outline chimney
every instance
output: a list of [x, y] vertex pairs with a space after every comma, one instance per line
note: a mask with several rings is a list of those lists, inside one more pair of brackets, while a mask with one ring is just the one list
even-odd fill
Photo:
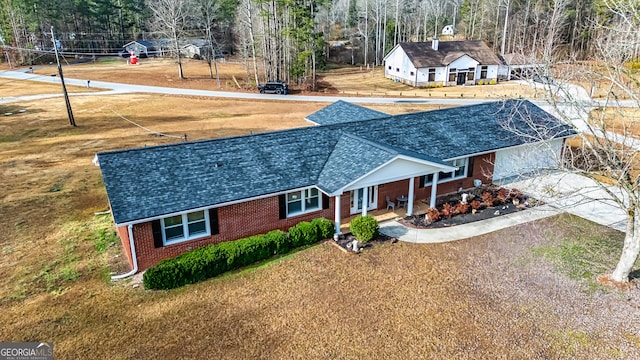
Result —
[[439, 41], [438, 39], [434, 37], [432, 41], [432, 49], [436, 51], [438, 51]]

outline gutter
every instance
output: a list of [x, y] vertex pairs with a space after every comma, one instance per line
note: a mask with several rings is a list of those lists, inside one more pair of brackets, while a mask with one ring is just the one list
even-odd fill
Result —
[[129, 277], [137, 273], [138, 269], [138, 266], [134, 242], [132, 229], [133, 225], [131, 224], [129, 225], [128, 226], [128, 232], [130, 243], [131, 254], [134, 268], [129, 272], [124, 274], [116, 275], [112, 276], [111, 279], [113, 281], [118, 280]]

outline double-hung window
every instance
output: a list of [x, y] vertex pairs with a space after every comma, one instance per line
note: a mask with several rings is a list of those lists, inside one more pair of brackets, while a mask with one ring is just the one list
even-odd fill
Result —
[[475, 68], [469, 68], [467, 75], [467, 80], [474, 80], [475, 70]]
[[165, 244], [169, 244], [204, 236], [208, 236], [210, 232], [208, 213], [203, 210], [189, 213], [181, 214], [164, 218], [161, 220], [163, 240]]
[[321, 209], [322, 204], [321, 203], [320, 194], [317, 188], [311, 188], [303, 190], [286, 193], [287, 216], [297, 215]]
[[[467, 176], [468, 158], [461, 158], [448, 162], [453, 166], [458, 167], [458, 169], [450, 172], [440, 172], [438, 178], [438, 183], [449, 181], [455, 179], [464, 178]], [[430, 185], [433, 181], [433, 174], [425, 175], [425, 185]]]
[[481, 66], [480, 80], [481, 79], [485, 79], [487, 78], [488, 66]]
[[455, 68], [451, 68], [449, 71], [449, 82], [455, 82], [456, 80], [457, 73], [457, 69]]
[[428, 81], [431, 82], [435, 81], [435, 77], [436, 69], [434, 68], [429, 68], [428, 71]]

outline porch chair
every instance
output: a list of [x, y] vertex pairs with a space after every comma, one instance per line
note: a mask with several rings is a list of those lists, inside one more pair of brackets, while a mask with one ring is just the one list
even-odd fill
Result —
[[388, 211], [390, 207], [393, 211], [395, 211], [395, 203], [391, 201], [389, 196], [387, 194], [386, 198], [387, 208]]

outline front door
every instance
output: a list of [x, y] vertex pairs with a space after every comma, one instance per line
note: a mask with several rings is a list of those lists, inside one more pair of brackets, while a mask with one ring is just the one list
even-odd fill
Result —
[[[364, 193], [363, 188], [351, 191], [350, 204], [350, 213], [352, 214], [361, 213], [363, 201], [362, 200]], [[378, 186], [372, 186], [367, 188], [367, 210], [373, 210], [377, 209]]]
[[457, 85], [464, 85], [466, 81], [467, 73], [465, 72], [459, 72], [457, 75]]

